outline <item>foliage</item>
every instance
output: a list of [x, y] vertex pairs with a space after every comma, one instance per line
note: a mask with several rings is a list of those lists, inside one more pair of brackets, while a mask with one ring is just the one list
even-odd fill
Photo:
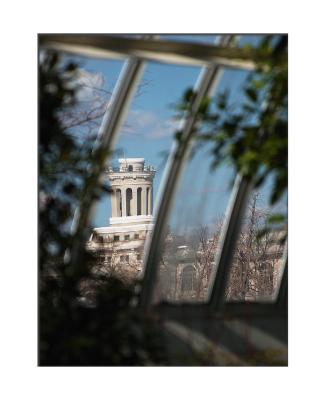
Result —
[[59, 295], [55, 302], [52, 296], [57, 291], [51, 290], [51, 295], [42, 295], [41, 314], [41, 321], [40, 361], [41, 365], [74, 365], [78, 366], [123, 365], [127, 366], [140, 365], [158, 365], [164, 362], [159, 323], [149, 316], [144, 317], [130, 304], [134, 299], [134, 294], [132, 288], [125, 285], [120, 281], [112, 278], [96, 286], [96, 306], [88, 307], [72, 298], [65, 299]]
[[[244, 88], [245, 99], [241, 105], [236, 106], [230, 102], [230, 93], [226, 91], [213, 98], [205, 98], [196, 116], [198, 122], [195, 134], [195, 138], [198, 143], [208, 142], [212, 144], [212, 152], [214, 156], [212, 168], [216, 167], [227, 159], [237, 172], [241, 172], [244, 176], [253, 181], [255, 188], [259, 188], [265, 181], [267, 177], [271, 177], [273, 184], [270, 200], [270, 204], [275, 204], [287, 190], [287, 128], [288, 122], [287, 113], [288, 99], [287, 88], [288, 82], [287, 59], [287, 36], [275, 36], [271, 35], [264, 38], [254, 52], [257, 62], [256, 70], [248, 75]], [[196, 94], [189, 88], [184, 94], [182, 99], [176, 107], [177, 119], [192, 113], [192, 103]], [[180, 132], [176, 132], [176, 139], [181, 140]], [[253, 52], [251, 46], [246, 46], [247, 52]], [[279, 215], [277, 222], [281, 219]]]
[[[79, 67], [75, 64], [64, 62], [56, 52], [42, 52], [39, 70], [39, 187], [40, 194], [39, 205], [39, 281], [39, 365], [140, 365], [161, 364], [164, 353], [161, 348], [159, 324], [149, 316], [141, 315], [131, 304], [137, 300], [134, 288], [114, 279], [98, 278], [92, 274], [93, 256], [86, 251], [84, 242], [80, 242], [84, 232], [70, 230], [76, 204], [88, 204], [109, 190], [101, 185], [97, 185], [88, 165], [100, 168], [104, 155], [91, 151], [92, 141], [80, 143], [62, 123], [62, 116], [64, 112], [68, 113], [76, 107], [77, 100], [76, 75]], [[78, 263], [73, 264], [70, 255], [77, 242], [79, 251]], [[86, 286], [93, 297], [91, 302], [83, 302], [82, 290]]]

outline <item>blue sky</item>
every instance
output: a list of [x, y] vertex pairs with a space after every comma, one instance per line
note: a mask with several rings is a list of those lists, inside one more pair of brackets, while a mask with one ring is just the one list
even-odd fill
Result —
[[[166, 156], [171, 147], [176, 125], [172, 119], [174, 115], [173, 105], [179, 100], [184, 91], [195, 84], [201, 67], [180, 66], [154, 63], [148, 63], [141, 84], [140, 91], [131, 104], [126, 123], [122, 129], [116, 148], [127, 157], [144, 157], [147, 163], [153, 165], [157, 170], [154, 185], [154, 198], [157, 193], [164, 169]], [[212, 173], [208, 171], [212, 159], [207, 148], [201, 150], [189, 163], [180, 185], [171, 217], [170, 226], [181, 233], [198, 225], [208, 225], [213, 223], [216, 218], [225, 212], [230, 193], [230, 185], [232, 173], [229, 167], [224, 166]], [[118, 78], [123, 62], [120, 60], [84, 59], [81, 60], [81, 67], [86, 76], [93, 81], [112, 90]], [[235, 102], [241, 102], [241, 88], [246, 77], [246, 73], [242, 71], [228, 70], [223, 73], [217, 91], [222, 91], [226, 88], [231, 89], [231, 99]], [[110, 202], [108, 198], [104, 198], [98, 205], [96, 215], [93, 222], [94, 226], [106, 226], [111, 212]], [[166, 36], [167, 39], [180, 40], [194, 40], [198, 42], [210, 43], [214, 42], [214, 36]], [[241, 44], [248, 43], [256, 44], [260, 37], [254, 36], [248, 36], [241, 39]], [[269, 189], [269, 182], [262, 191], [261, 207], [266, 206], [266, 194]], [[112, 161], [116, 164], [118, 156], [115, 156]]]

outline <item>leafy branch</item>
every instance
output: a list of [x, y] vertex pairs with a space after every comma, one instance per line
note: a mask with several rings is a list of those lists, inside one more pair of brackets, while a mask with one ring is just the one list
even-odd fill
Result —
[[[259, 188], [269, 176], [272, 180], [272, 189], [269, 200], [270, 206], [278, 202], [287, 190], [287, 156], [288, 142], [287, 135], [288, 117], [287, 113], [288, 101], [287, 37], [288, 36], [266, 36], [255, 50], [258, 59], [256, 70], [248, 75], [243, 88], [244, 100], [241, 104], [232, 104], [228, 90], [212, 98], [205, 98], [202, 103], [196, 116], [197, 122], [195, 137], [197, 146], [206, 142], [213, 144], [211, 150], [214, 157], [211, 167], [214, 169], [227, 160], [235, 170], [254, 182], [254, 188]], [[191, 105], [196, 92], [189, 88], [184, 94], [180, 102], [175, 107], [177, 120], [192, 113]], [[181, 140], [180, 131], [175, 134], [176, 140]], [[277, 222], [286, 220], [278, 215]], [[247, 46], [249, 52], [252, 46]]]

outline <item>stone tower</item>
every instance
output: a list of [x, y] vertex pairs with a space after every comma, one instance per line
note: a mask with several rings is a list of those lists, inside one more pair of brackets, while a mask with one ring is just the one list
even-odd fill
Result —
[[155, 172], [152, 167], [145, 166], [143, 158], [129, 158], [127, 159], [119, 159], [119, 168], [114, 170], [113, 166], [109, 168], [108, 175], [113, 192], [111, 198], [112, 217], [110, 219], [110, 226], [125, 224], [142, 224], [152, 222], [153, 194], [152, 184]]
[[150, 166], [146, 166], [144, 158], [124, 158], [119, 160], [119, 167], [115, 168], [111, 166], [106, 172], [112, 190], [111, 197], [111, 208], [112, 212], [109, 221], [109, 226], [97, 228], [95, 228], [87, 246], [89, 250], [97, 252], [101, 259], [102, 265], [113, 266], [120, 265], [122, 270], [130, 269], [130, 275], [132, 275], [132, 270], [139, 270], [144, 245], [146, 237], [153, 228], [153, 181], [155, 174], [154, 168]]

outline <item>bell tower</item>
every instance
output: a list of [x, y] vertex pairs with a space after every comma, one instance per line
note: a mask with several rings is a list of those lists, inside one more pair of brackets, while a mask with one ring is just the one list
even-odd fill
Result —
[[119, 160], [119, 168], [108, 167], [108, 176], [112, 190], [111, 201], [112, 215], [110, 219], [110, 226], [140, 223], [148, 223], [152, 222], [153, 202], [153, 181], [155, 174], [154, 168], [150, 166], [145, 166], [144, 158], [125, 158]]
[[153, 167], [145, 165], [145, 158], [124, 158], [119, 160], [119, 167], [110, 166], [105, 173], [110, 182], [111, 190], [111, 207], [112, 211], [108, 226], [94, 228], [91, 237], [87, 244], [87, 249], [97, 254], [100, 260], [98, 267], [101, 272], [106, 271], [114, 271], [114, 274], [124, 279], [134, 279], [141, 272], [141, 263], [146, 237], [154, 229], [153, 210], [153, 180], [155, 175], [155, 171]]

